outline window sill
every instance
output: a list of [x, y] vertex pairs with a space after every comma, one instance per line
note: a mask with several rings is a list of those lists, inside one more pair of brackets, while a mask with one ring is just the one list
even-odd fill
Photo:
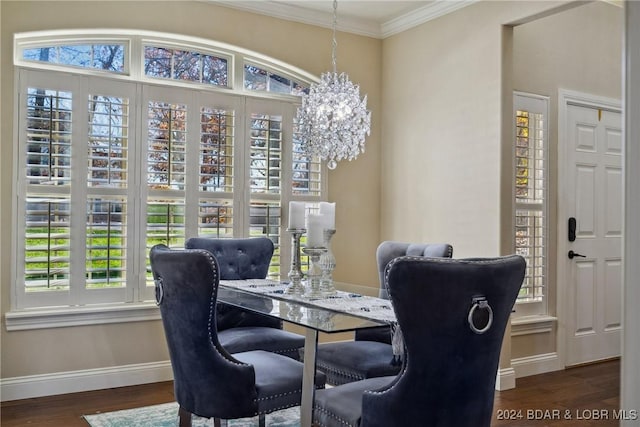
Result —
[[145, 303], [85, 306], [42, 309], [26, 309], [7, 312], [5, 316], [5, 324], [8, 331], [40, 329], [101, 324], [159, 320], [160, 316], [159, 310], [154, 302]]
[[512, 329], [511, 336], [517, 336], [544, 333], [549, 333], [553, 331], [554, 325], [557, 321], [557, 317], [546, 315], [532, 315], [530, 316], [524, 316], [516, 318], [512, 318], [511, 323]]

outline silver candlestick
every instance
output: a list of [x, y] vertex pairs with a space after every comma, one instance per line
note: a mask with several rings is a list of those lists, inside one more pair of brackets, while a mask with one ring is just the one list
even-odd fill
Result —
[[331, 249], [331, 240], [336, 231], [335, 229], [326, 229], [323, 231], [324, 245], [327, 249], [327, 251], [321, 255], [319, 263], [322, 270], [322, 275], [320, 288], [323, 295], [331, 295], [336, 293], [336, 290], [334, 286], [332, 274], [336, 266], [336, 261]]
[[306, 229], [302, 228], [300, 229], [288, 229], [286, 230], [292, 234], [293, 251], [290, 270], [288, 273], [288, 277], [290, 281], [290, 285], [286, 291], [287, 294], [300, 295], [304, 294], [304, 288], [301, 282], [303, 278], [303, 274], [301, 268], [301, 258], [300, 251], [301, 247], [300, 243], [301, 237], [306, 231]]
[[320, 287], [322, 272], [319, 264], [320, 256], [328, 250], [324, 247], [305, 247], [302, 251], [310, 257], [310, 264], [309, 269], [307, 272], [307, 292], [306, 296], [310, 298], [319, 298], [323, 296]]

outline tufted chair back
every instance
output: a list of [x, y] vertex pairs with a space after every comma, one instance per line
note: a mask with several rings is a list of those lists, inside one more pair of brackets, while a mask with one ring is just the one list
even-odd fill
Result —
[[195, 248], [207, 250], [213, 254], [218, 262], [220, 270], [220, 280], [264, 279], [267, 276], [269, 267], [274, 251], [274, 245], [272, 241], [266, 237], [248, 238], [228, 238], [224, 239], [195, 237], [187, 240], [185, 244], [185, 248]]
[[[188, 249], [204, 249], [214, 255], [218, 263], [220, 271], [220, 280], [264, 279], [267, 275], [274, 250], [274, 243], [266, 237], [248, 238], [210, 238], [194, 237], [187, 240], [184, 246]], [[276, 328], [282, 328], [282, 322], [277, 319], [257, 314], [218, 302], [217, 313], [218, 330], [222, 331], [233, 327], [260, 326]]]
[[379, 282], [380, 286], [379, 297], [388, 299], [387, 291], [384, 285], [384, 280], [385, 270], [389, 262], [398, 257], [405, 256], [438, 257], [450, 258], [454, 255], [452, 245], [444, 243], [440, 244], [428, 243], [409, 243], [394, 241], [384, 241], [378, 247], [376, 253], [376, 257], [379, 274]]

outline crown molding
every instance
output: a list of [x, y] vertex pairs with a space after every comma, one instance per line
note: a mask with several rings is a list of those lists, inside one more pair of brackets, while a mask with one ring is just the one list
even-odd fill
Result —
[[436, 0], [434, 2], [405, 14], [382, 23], [380, 27], [380, 34], [378, 38], [383, 39], [410, 29], [424, 23], [453, 12], [477, 2], [478, 0], [457, 0], [453, 1], [441, 0]]
[[[273, 17], [280, 19], [302, 23], [332, 29], [333, 14], [329, 13], [277, 2], [270, 0], [257, 1], [219, 0], [208, 0], [211, 2], [226, 7]], [[377, 22], [345, 16], [338, 15], [336, 30], [376, 38], [380, 38], [380, 26]]]
[[[431, 3], [382, 23], [374, 21], [347, 16], [338, 16], [337, 30], [374, 38], [382, 39], [404, 31], [472, 4], [480, 0], [436, 0]], [[272, 17], [326, 28], [330, 28], [333, 18], [331, 13], [319, 11], [271, 0], [254, 1], [222, 0], [208, 0], [208, 1], [222, 6]]]

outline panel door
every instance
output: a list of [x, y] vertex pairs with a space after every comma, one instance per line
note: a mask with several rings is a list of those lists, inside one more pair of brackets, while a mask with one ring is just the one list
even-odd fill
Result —
[[569, 251], [566, 258], [568, 314], [567, 323], [567, 365], [574, 365], [620, 356], [622, 268], [622, 224], [623, 190], [621, 113], [573, 105], [569, 105], [567, 113], [567, 164], [568, 172], [567, 195], [568, 217], [575, 217], [575, 240], [567, 244]]

